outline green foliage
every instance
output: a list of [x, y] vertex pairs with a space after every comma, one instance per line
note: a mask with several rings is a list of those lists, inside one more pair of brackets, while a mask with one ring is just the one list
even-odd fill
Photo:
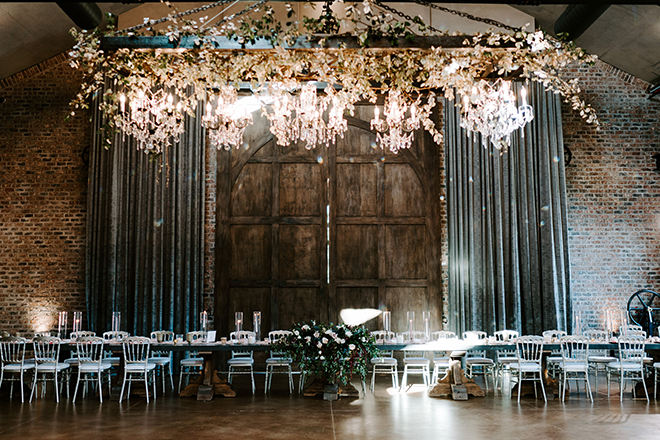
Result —
[[294, 325], [291, 330], [293, 334], [280, 340], [275, 346], [276, 350], [284, 352], [299, 364], [300, 369], [316, 376], [326, 383], [349, 383], [353, 374], [357, 374], [363, 381], [367, 375], [367, 367], [370, 359], [378, 355], [378, 350], [375, 345], [375, 341], [367, 329], [361, 326], [350, 326], [343, 324], [317, 323], [313, 321], [309, 324], [303, 323]]

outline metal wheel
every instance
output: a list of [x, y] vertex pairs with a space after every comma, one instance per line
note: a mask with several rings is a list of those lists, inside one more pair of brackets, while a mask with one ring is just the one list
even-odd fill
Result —
[[629, 322], [643, 327], [649, 337], [654, 335], [655, 331], [660, 325], [660, 294], [651, 290], [643, 289], [636, 292], [629, 298], [627, 307]]

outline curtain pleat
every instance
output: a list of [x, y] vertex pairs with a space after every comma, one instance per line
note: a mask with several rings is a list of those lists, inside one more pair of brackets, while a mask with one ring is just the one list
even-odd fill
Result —
[[[533, 82], [530, 86], [530, 103], [534, 109], [534, 120], [521, 131], [514, 132], [507, 152], [498, 151], [490, 144], [484, 149], [480, 135], [470, 134], [460, 128], [460, 110], [453, 101], [445, 101], [445, 155], [447, 175], [448, 251], [448, 279], [449, 326], [453, 331], [480, 330], [491, 332], [504, 329], [515, 329], [524, 334], [538, 334], [547, 329], [570, 330], [567, 318], [570, 314], [567, 230], [567, 214], [560, 105], [558, 96], [544, 91], [541, 85]], [[514, 84], [514, 89], [519, 96], [521, 84]]]
[[113, 310], [122, 313], [122, 329], [134, 334], [147, 335], [152, 331], [162, 329], [183, 333], [196, 328], [198, 314], [202, 308], [204, 236], [205, 164], [204, 142], [205, 134], [199, 123], [203, 106], [199, 106], [196, 117], [185, 117], [185, 133], [158, 157], [152, 157], [138, 150], [135, 142], [122, 134], [115, 135], [109, 148], [105, 148], [100, 129], [104, 123], [102, 115], [95, 104], [92, 119], [94, 129], [90, 162], [88, 208], [86, 285], [89, 328], [99, 333], [110, 330]]

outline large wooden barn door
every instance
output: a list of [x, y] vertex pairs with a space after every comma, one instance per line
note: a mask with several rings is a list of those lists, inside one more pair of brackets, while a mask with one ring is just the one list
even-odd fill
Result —
[[[218, 154], [215, 326], [224, 334], [233, 329], [234, 311], [243, 311], [250, 330], [252, 310], [262, 310], [263, 330], [287, 328], [296, 322], [314, 320], [338, 322], [341, 309], [369, 307], [393, 310], [393, 330], [402, 331], [406, 312], [433, 310], [439, 326], [442, 305], [439, 250], [439, 174], [437, 146], [420, 132], [412, 149], [396, 155], [375, 148], [375, 135], [368, 129], [373, 107], [358, 106], [355, 118], [349, 118], [349, 132], [333, 147], [307, 150], [301, 145], [277, 146], [264, 121], [259, 119], [246, 135], [249, 148]], [[380, 324], [375, 320], [367, 325], [375, 329]]]
[[[349, 131], [330, 156], [330, 264], [329, 301], [331, 318], [335, 319], [343, 308], [376, 308], [392, 311], [392, 327], [394, 331], [404, 331], [407, 310], [416, 311], [420, 323], [422, 310], [432, 310], [436, 328], [440, 327], [442, 305], [440, 267], [439, 155], [437, 145], [423, 132], [417, 132], [412, 148], [395, 155], [376, 146], [374, 134], [369, 131], [369, 121], [373, 116], [373, 106], [357, 106], [355, 118], [349, 119]], [[366, 323], [371, 330], [380, 327], [380, 320], [374, 320]]]

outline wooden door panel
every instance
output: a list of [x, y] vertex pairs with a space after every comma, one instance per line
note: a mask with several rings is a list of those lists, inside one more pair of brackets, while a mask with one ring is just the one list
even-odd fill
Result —
[[227, 319], [230, 324], [230, 330], [234, 331], [234, 312], [243, 312], [244, 316], [244, 321], [243, 330], [253, 331], [253, 311], [261, 311], [262, 315], [262, 338], [270, 331], [271, 325], [271, 289], [267, 287], [265, 288], [251, 288], [234, 288], [230, 289], [229, 295], [231, 299], [229, 305], [227, 316], [223, 316], [222, 319]]
[[281, 225], [279, 228], [279, 254], [280, 280], [318, 280], [323, 275], [320, 266], [321, 262], [319, 256], [322, 244], [322, 231], [320, 227], [316, 225]]
[[385, 207], [385, 215], [388, 217], [419, 217], [424, 216], [425, 210], [425, 203], [424, 194], [419, 179], [414, 170], [410, 165], [404, 164], [385, 164], [385, 189], [384, 193]]
[[230, 255], [231, 258], [229, 274], [229, 278], [233, 280], [263, 280], [271, 278], [271, 263], [272, 249], [271, 226], [267, 225], [232, 225], [230, 228], [230, 244], [231, 248]]
[[267, 216], [271, 214], [272, 196], [272, 175], [269, 164], [252, 163], [248, 163], [242, 170], [237, 181], [232, 189], [231, 198], [231, 216]]
[[323, 197], [325, 189], [325, 185], [321, 178], [321, 170], [319, 164], [296, 163], [288, 163], [280, 165], [279, 188], [279, 211], [281, 216], [321, 216], [320, 202]]
[[327, 314], [322, 313], [323, 303], [320, 290], [319, 288], [309, 288], [283, 287], [278, 290], [276, 297], [278, 324], [279, 329], [289, 329], [294, 323], [305, 322], [309, 323], [312, 320], [319, 322], [327, 319]]
[[386, 271], [388, 278], [399, 279], [426, 279], [428, 270], [427, 266], [426, 249], [426, 230], [425, 225], [388, 225], [385, 229], [385, 244], [386, 248], [385, 255], [386, 259], [385, 264]]
[[341, 217], [377, 216], [377, 181], [378, 173], [377, 164], [373, 163], [359, 164], [343, 164], [337, 164], [337, 193], [342, 196], [337, 198], [337, 215]]
[[337, 259], [336, 276], [337, 280], [378, 279], [378, 227], [375, 225], [344, 225], [338, 224], [337, 229], [336, 249]]
[[423, 330], [422, 317], [421, 311], [429, 310], [429, 304], [427, 290], [426, 288], [396, 287], [391, 287], [386, 289], [382, 306], [387, 310], [392, 311], [392, 331], [399, 332], [407, 331], [408, 327], [406, 319], [406, 311], [415, 311], [415, 330]]
[[[346, 308], [370, 308], [374, 309], [378, 308], [378, 289], [374, 287], [350, 288], [340, 288], [342, 287], [336, 289], [336, 307], [339, 312]], [[379, 319], [372, 319], [365, 324], [371, 330], [376, 330], [380, 323]], [[335, 322], [341, 322], [339, 313], [334, 317], [332, 316], [329, 318]]]

